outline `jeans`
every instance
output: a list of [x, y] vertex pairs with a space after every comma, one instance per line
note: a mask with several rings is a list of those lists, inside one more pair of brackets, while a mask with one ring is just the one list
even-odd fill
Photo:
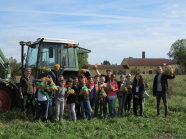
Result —
[[109, 108], [109, 113], [111, 117], [115, 117], [116, 115], [115, 104], [116, 100], [116, 96], [108, 96]]
[[68, 104], [68, 105], [69, 119], [74, 121], [78, 120], [76, 118], [75, 103], [70, 103], [72, 104]]
[[52, 118], [53, 114], [53, 98], [50, 98], [49, 101], [48, 114], [49, 118]]
[[118, 116], [122, 116], [123, 114], [123, 110], [125, 115], [125, 107], [127, 95], [126, 93], [122, 93], [122, 95], [119, 95], [118, 98], [119, 105], [118, 110]]
[[38, 120], [39, 120], [39, 119], [42, 115], [45, 121], [46, 120], [48, 119], [48, 103], [49, 105], [48, 101], [38, 101], [36, 107], [36, 115], [35, 119]]
[[94, 116], [97, 117], [98, 115], [98, 111], [100, 107], [100, 114], [102, 118], [103, 116], [106, 117], [107, 111], [107, 98], [99, 98], [97, 99], [96, 99], [95, 103], [95, 107]]
[[[84, 101], [80, 101], [81, 110], [83, 119], [86, 119], [84, 118], [88, 117], [88, 120], [91, 120], [92, 118], [91, 108], [90, 101], [88, 100]], [[87, 116], [86, 115], [87, 113]]]
[[91, 108], [95, 107], [94, 106], [94, 99], [90, 99], [89, 101], [90, 101]]
[[160, 115], [160, 104], [161, 98], [162, 98], [164, 106], [164, 114], [166, 117], [168, 113], [168, 109], [167, 98], [167, 94], [164, 92], [158, 92], [156, 93], [157, 105], [157, 115]]
[[61, 101], [57, 100], [55, 101], [56, 111], [56, 120], [62, 120], [64, 112], [64, 101]]

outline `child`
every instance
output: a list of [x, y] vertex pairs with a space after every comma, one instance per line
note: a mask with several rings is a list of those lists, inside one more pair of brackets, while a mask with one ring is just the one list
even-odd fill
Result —
[[78, 88], [80, 89], [78, 91], [80, 103], [82, 115], [82, 117], [84, 120], [87, 116], [89, 121], [90, 120], [92, 119], [92, 113], [91, 113], [92, 111], [89, 99], [89, 94], [90, 90], [86, 83], [86, 81], [84, 77], [80, 77], [80, 83]]
[[78, 77], [74, 77], [73, 84], [73, 89], [74, 89], [77, 96], [76, 102], [75, 105], [76, 113], [76, 117], [79, 117], [80, 115], [80, 104], [78, 91], [79, 89], [78, 90], [79, 84], [79, 82]]
[[137, 112], [138, 110], [138, 104], [140, 108], [140, 112], [139, 116], [142, 117], [143, 113], [143, 100], [144, 86], [144, 82], [142, 77], [138, 72], [134, 78], [132, 90], [133, 96], [133, 111], [135, 116], [138, 116]]
[[97, 76], [94, 76], [94, 102], [95, 100], [94, 106], [95, 110], [94, 111], [94, 115], [96, 118], [98, 114], [99, 102], [99, 83], [100, 79], [99, 75], [95, 75]]
[[101, 119], [102, 117], [106, 118], [107, 114], [107, 104], [108, 102], [106, 88], [107, 90], [107, 84], [105, 82], [105, 76], [101, 76], [99, 86], [99, 99], [98, 97], [99, 100], [97, 106], [98, 104], [98, 108], [100, 105], [100, 109]]
[[131, 74], [127, 74], [126, 77], [126, 84], [128, 88], [127, 97], [125, 105], [125, 111], [131, 112], [130, 111], [131, 102], [132, 96], [132, 87]]
[[120, 77], [120, 81], [118, 83], [118, 87], [119, 89], [117, 94], [118, 98], [119, 105], [118, 112], [118, 117], [119, 117], [123, 116], [123, 110], [124, 110], [124, 114], [125, 116], [125, 110], [124, 109], [125, 107], [127, 95], [127, 90], [128, 92], [127, 85], [126, 84], [124, 75], [121, 75]]
[[88, 85], [90, 88], [89, 98], [91, 107], [92, 109], [94, 105], [94, 81], [92, 77], [89, 77], [88, 80]]
[[111, 79], [107, 84], [108, 97], [109, 107], [109, 113], [111, 117], [115, 117], [116, 115], [115, 104], [116, 100], [116, 96], [118, 89], [118, 85], [116, 81], [115, 80], [115, 75], [113, 74], [111, 75]]
[[73, 80], [68, 80], [67, 82], [68, 86], [67, 93], [67, 102], [69, 115], [69, 119], [73, 121], [76, 121], [76, 114], [75, 109], [76, 95], [75, 88], [73, 88]]
[[49, 101], [49, 97], [47, 92], [46, 89], [44, 89], [38, 88], [36, 95], [36, 115], [35, 120], [39, 120], [41, 116], [44, 118], [44, 122], [46, 122], [47, 124], [48, 120], [48, 106], [49, 102], [47, 101]]
[[64, 105], [65, 101], [64, 96], [65, 98], [65, 93], [67, 90], [65, 87], [66, 81], [65, 80], [61, 80], [59, 83], [60, 87], [59, 85], [59, 89], [56, 93], [55, 99], [56, 113], [56, 121], [60, 121], [59, 120], [61, 121], [63, 119], [64, 109]]

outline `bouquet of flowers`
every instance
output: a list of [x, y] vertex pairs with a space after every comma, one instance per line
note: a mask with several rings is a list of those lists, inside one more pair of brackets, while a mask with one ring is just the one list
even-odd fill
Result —
[[172, 75], [174, 74], [173, 69], [174, 68], [170, 65], [167, 65], [165, 68], [165, 74], [173, 76]]
[[58, 89], [59, 89], [53, 81], [51, 77], [48, 81], [47, 79], [47, 90], [50, 92], [54, 91], [58, 91]]
[[100, 99], [101, 98], [105, 98], [107, 95], [104, 89], [105, 88], [102, 88], [99, 94]]
[[80, 73], [84, 73], [83, 74], [87, 72], [87, 69], [80, 69]]
[[80, 91], [80, 95], [88, 95], [89, 91], [87, 87], [85, 86], [83, 86]]
[[76, 94], [75, 93], [74, 89], [68, 88], [67, 93], [68, 95], [72, 94]]
[[127, 87], [128, 89], [132, 89], [132, 85], [128, 85]]
[[128, 88], [127, 85], [123, 84], [122, 84], [120, 88], [121, 91], [124, 92], [128, 92]]
[[113, 85], [111, 83], [108, 87], [109, 92], [110, 91], [113, 91], [114, 89]]
[[59, 64], [55, 64], [54, 67], [54, 68], [57, 72], [58, 70], [59, 72], [60, 66]]
[[36, 85], [38, 89], [46, 89], [47, 82], [48, 78], [46, 77], [44, 77], [40, 79], [36, 79], [34, 82]]
[[94, 69], [98, 69], [98, 65], [100, 64], [96, 63], [94, 66]]

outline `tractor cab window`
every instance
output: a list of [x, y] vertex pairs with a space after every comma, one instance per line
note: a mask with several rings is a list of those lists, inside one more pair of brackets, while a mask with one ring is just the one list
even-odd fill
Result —
[[28, 50], [26, 62], [26, 66], [33, 67], [37, 66], [36, 65], [38, 52], [38, 43], [37, 45], [30, 47], [28, 47]]
[[62, 55], [62, 65], [65, 67], [73, 68], [76, 67], [75, 51], [75, 48], [65, 48], [64, 50], [63, 48]]
[[60, 49], [59, 44], [45, 43], [41, 49], [41, 61], [40, 66], [43, 67], [54, 67], [55, 64], [60, 62], [58, 56], [58, 52], [59, 50], [57, 49]]

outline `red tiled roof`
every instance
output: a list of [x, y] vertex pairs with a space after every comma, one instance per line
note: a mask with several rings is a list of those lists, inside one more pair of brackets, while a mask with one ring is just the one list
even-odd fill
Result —
[[170, 61], [169, 59], [161, 58], [124, 58], [121, 64], [122, 65], [124, 65], [124, 62], [128, 63], [129, 66], [160, 66], [164, 64], [166, 64]]
[[[118, 70], [128, 69], [128, 66], [124, 65], [98, 65], [98, 68], [101, 69], [105, 69]], [[90, 69], [94, 69], [94, 65], [90, 65], [89, 68]]]

